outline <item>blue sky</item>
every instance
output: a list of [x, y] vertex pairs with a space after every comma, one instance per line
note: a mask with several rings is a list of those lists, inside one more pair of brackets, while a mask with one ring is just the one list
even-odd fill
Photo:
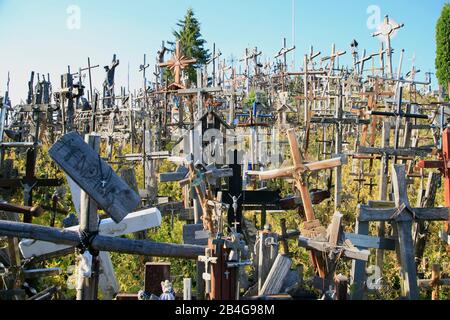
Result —
[[[273, 57], [281, 47], [283, 37], [288, 38], [288, 43], [292, 44], [292, 0], [229, 0], [225, 1], [197, 0], [132, 0], [128, 1], [110, 0], [89, 1], [85, 0], [0, 0], [0, 93], [5, 90], [7, 70], [11, 71], [11, 94], [14, 104], [26, 97], [28, 76], [31, 70], [52, 75], [54, 89], [58, 87], [60, 75], [65, 72], [69, 63], [73, 70], [86, 66], [89, 55], [93, 64], [98, 64], [102, 67], [110, 63], [114, 52], [122, 62], [117, 71], [116, 86], [126, 85], [128, 67], [130, 63], [131, 88], [137, 88], [142, 83], [138, 70], [145, 52], [152, 64], [162, 40], [173, 40], [171, 33], [178, 19], [182, 18], [187, 8], [191, 6], [202, 24], [202, 33], [211, 48], [214, 41], [226, 59], [232, 54], [238, 58], [243, 56], [245, 48], [257, 46], [266, 57]], [[399, 49], [405, 48], [405, 69], [411, 68], [411, 58], [415, 53], [417, 66], [423, 71], [418, 78], [423, 80], [424, 72], [434, 71], [435, 47], [435, 24], [445, 0], [343, 0], [339, 1], [325, 0], [295, 0], [296, 25], [295, 32], [297, 49], [295, 53], [296, 69], [300, 68], [301, 58], [311, 45], [326, 54], [330, 51], [332, 42], [336, 43], [337, 48], [349, 51], [341, 63], [350, 63], [349, 43], [355, 38], [360, 44], [360, 50], [365, 48], [370, 52], [378, 51], [380, 41], [370, 36], [373, 31], [367, 27], [368, 7], [374, 4], [380, 8], [381, 17], [388, 13], [394, 21], [406, 23], [393, 41], [393, 47], [398, 50], [393, 60], [397, 65]], [[70, 5], [78, 5], [81, 15], [81, 30], [69, 30], [66, 25], [69, 15], [66, 10]], [[94, 84], [99, 89], [104, 78], [103, 67], [93, 71]]]

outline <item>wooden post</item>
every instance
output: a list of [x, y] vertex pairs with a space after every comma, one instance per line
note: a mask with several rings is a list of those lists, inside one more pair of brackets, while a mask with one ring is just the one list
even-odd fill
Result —
[[183, 299], [184, 301], [188, 301], [192, 300], [192, 279], [190, 278], [185, 278], [183, 281]]
[[277, 241], [278, 235], [275, 233], [266, 232], [262, 231], [264, 232], [260, 232], [260, 237], [258, 251], [258, 267], [257, 271], [258, 279], [258, 291], [262, 290], [264, 284], [278, 253], [278, 245]]
[[[389, 165], [388, 167], [389, 158], [387, 155], [383, 155], [382, 157], [380, 169], [380, 179], [379, 186], [380, 184], [379, 195], [379, 200], [384, 201], [388, 200], [387, 197], [388, 185], [388, 181]], [[382, 148], [388, 148], [390, 143], [390, 136], [391, 126], [389, 121], [383, 122], [382, 143]], [[376, 264], [381, 273], [384, 266], [384, 251], [380, 249], [376, 249]], [[381, 221], [378, 225], [378, 237], [385, 237], [385, 222]]]
[[344, 276], [341, 274], [337, 275], [335, 280], [336, 294], [336, 300], [347, 300], [348, 296], [348, 291], [347, 293], [348, 287], [348, 278]]
[[270, 295], [279, 294], [283, 284], [283, 282], [291, 267], [292, 263], [291, 259], [283, 255], [279, 254], [274, 262], [272, 267], [265, 281], [263, 286], [259, 292], [259, 295]]
[[[80, 232], [89, 235], [98, 232], [99, 222], [99, 218], [97, 212], [97, 206], [96, 202], [92, 200], [86, 192], [82, 189], [81, 193], [80, 220]], [[78, 285], [77, 294], [77, 300], [96, 300], [97, 298], [99, 273], [99, 267], [100, 265], [97, 252], [92, 253], [91, 277], [83, 277], [82, 283]], [[85, 141], [98, 154], [100, 150], [100, 136], [94, 135], [87, 135]], [[78, 272], [83, 272], [80, 268]]]
[[[440, 275], [440, 265], [438, 264], [433, 264], [432, 269], [432, 283], [433, 287], [432, 296], [432, 300], [439, 300], [439, 295], [440, 287], [439, 289]], [[449, 85], [449, 90], [450, 88], [450, 83]]]
[[[361, 260], [352, 260], [351, 280], [352, 279], [353, 290], [351, 294], [351, 300], [363, 300], [366, 286], [367, 275], [366, 270], [366, 262]], [[369, 235], [369, 222], [361, 221], [358, 220], [356, 223], [355, 232], [360, 235]]]
[[145, 285], [144, 289], [146, 293], [150, 293], [159, 296], [162, 294], [161, 282], [168, 280], [170, 280], [170, 271], [171, 263], [156, 263], [150, 262], [145, 264]]

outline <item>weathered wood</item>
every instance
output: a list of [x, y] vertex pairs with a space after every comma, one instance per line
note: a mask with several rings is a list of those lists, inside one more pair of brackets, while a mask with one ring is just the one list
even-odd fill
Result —
[[277, 241], [278, 235], [275, 233], [260, 232], [259, 239], [257, 243], [257, 248], [256, 252], [258, 253], [257, 258], [257, 266], [258, 288], [259, 292], [262, 288], [270, 271], [273, 264], [278, 254], [278, 249], [279, 249]]
[[[97, 233], [99, 230], [99, 217], [97, 213], [98, 208], [96, 202], [83, 190], [81, 191], [80, 208], [80, 232], [87, 234]], [[78, 277], [77, 280], [82, 283], [77, 284], [77, 300], [97, 300], [98, 288], [99, 270], [100, 264], [98, 254], [100, 252], [92, 253], [91, 275], [88, 277]], [[97, 154], [100, 152], [100, 143], [101, 141], [100, 136], [87, 135], [85, 139], [86, 144]], [[83, 274], [82, 269], [83, 268], [80, 264], [78, 274]]]
[[25, 270], [22, 272], [24, 277], [24, 279], [34, 279], [59, 275], [61, 272], [60, 268], [50, 268], [46, 269], [41, 269]]
[[153, 294], [157, 296], [161, 296], [162, 292], [161, 282], [168, 280], [170, 281], [170, 269], [171, 265], [170, 263], [158, 262], [154, 263], [149, 261], [145, 266], [145, 276], [144, 281], [145, 283], [144, 290], [146, 293]]
[[[353, 290], [351, 294], [351, 300], [361, 300], [364, 298], [364, 294], [366, 286], [367, 277], [366, 270], [366, 262], [361, 260], [353, 260], [352, 263], [351, 277], [352, 281]], [[358, 235], [369, 235], [369, 222], [358, 220], [356, 224], [355, 231]]]
[[259, 295], [270, 295], [279, 294], [282, 286], [284, 278], [286, 277], [289, 271], [292, 264], [292, 260], [284, 255], [279, 254], [274, 262], [272, 267], [265, 281], [263, 286], [259, 292]]
[[336, 292], [336, 300], [347, 300], [348, 298], [348, 278], [340, 274], [341, 275], [336, 276], [335, 280]]
[[[151, 208], [151, 209], [144, 210], [129, 214], [124, 220], [118, 224], [111, 219], [105, 219], [100, 222], [99, 229], [99, 234], [101, 235], [113, 237], [119, 237], [125, 235], [159, 226], [161, 223], [161, 215], [158, 209]], [[25, 258], [38, 257], [52, 253], [67, 250], [71, 248], [71, 246], [64, 245], [42, 241], [29, 240], [25, 238], [19, 244], [20, 249], [22, 254]], [[63, 230], [66, 231], [77, 232], [80, 226], [75, 226]], [[73, 249], [69, 252], [73, 253]]]
[[183, 299], [184, 301], [188, 301], [192, 300], [192, 279], [190, 278], [187, 278], [183, 279]]
[[429, 155], [433, 151], [432, 148], [423, 147], [423, 148], [406, 149], [384, 148], [375, 148], [369, 147], [359, 146], [357, 152], [357, 153], [368, 154], [385, 154], [389, 156], [393, 156], [395, 157], [402, 156], [409, 157], [407, 156], [420, 157], [425, 157]]
[[[182, 245], [166, 243], [159, 243], [148, 241], [141, 241], [111, 237], [109, 236], [98, 235], [92, 242], [93, 249], [100, 251], [109, 251], [127, 254], [132, 254], [148, 256], [163, 257], [173, 257], [191, 259], [195, 259], [204, 252], [204, 247], [191, 245]], [[33, 239], [38, 240], [71, 246], [77, 246], [80, 241], [78, 232], [28, 224], [4, 221], [0, 221], [0, 235], [7, 236], [15, 236], [21, 238]]]
[[[307, 238], [300, 236], [298, 240], [298, 245], [307, 249], [312, 250], [323, 252], [327, 252], [335, 247], [326, 242], [318, 241]], [[346, 248], [342, 251], [343, 256], [351, 259], [367, 261], [369, 257], [369, 250], [360, 250], [356, 248]]]
[[340, 239], [342, 228], [341, 224], [343, 216], [340, 212], [336, 212], [332, 218], [332, 222], [329, 228], [329, 238], [328, 242], [333, 246], [337, 246]]
[[53, 145], [49, 152], [53, 160], [98, 204], [100, 208], [110, 215], [113, 220], [118, 223], [129, 213], [133, 211], [139, 204], [141, 199], [123, 180], [119, 178], [112, 168], [102, 160], [98, 154], [88, 146], [75, 131], [64, 136]]
[[44, 212], [42, 208], [38, 206], [37, 207], [33, 207], [18, 205], [6, 203], [0, 203], [0, 210], [3, 211], [9, 212], [26, 214], [30, 215], [34, 217], [38, 217], [42, 215]]
[[360, 234], [344, 233], [344, 240], [350, 240], [353, 245], [359, 248], [363, 248], [368, 249], [370, 248], [377, 249], [395, 251], [395, 240], [393, 239], [384, 238], [376, 237]]
[[205, 246], [208, 244], [208, 240], [210, 236], [209, 232], [205, 231], [204, 232], [204, 228], [202, 224], [185, 224], [187, 225], [183, 225], [183, 243], [188, 244], [198, 245]]
[[[360, 213], [358, 219], [361, 221], [389, 221], [393, 220], [396, 213], [398, 209], [373, 209], [368, 206], [360, 205]], [[448, 220], [450, 209], [448, 208], [414, 208], [413, 211], [415, 215], [415, 220], [445, 221]]]

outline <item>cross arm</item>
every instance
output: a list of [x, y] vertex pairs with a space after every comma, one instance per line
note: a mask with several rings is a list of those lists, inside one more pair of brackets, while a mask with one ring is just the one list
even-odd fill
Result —
[[344, 247], [333, 247], [328, 243], [314, 240], [304, 237], [300, 236], [298, 240], [298, 245], [307, 249], [327, 253], [334, 250], [337, 251], [342, 250], [344, 256], [348, 258], [353, 259], [359, 260], [368, 261], [369, 255], [369, 250], [360, 250], [356, 248]]
[[450, 208], [413, 208], [416, 218], [416, 220], [439, 221], [448, 221], [450, 218], [449, 214], [450, 210]]
[[366, 205], [360, 205], [359, 209], [360, 213], [359, 211], [358, 221], [362, 222], [379, 221], [391, 221], [393, 216], [396, 212], [397, 210], [396, 208], [380, 209], [374, 209]]

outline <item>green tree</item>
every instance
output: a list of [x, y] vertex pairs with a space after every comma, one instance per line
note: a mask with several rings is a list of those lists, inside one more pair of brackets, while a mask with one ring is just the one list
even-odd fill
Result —
[[446, 3], [444, 6], [440, 17], [437, 23], [436, 30], [436, 37], [437, 51], [436, 62], [437, 76], [440, 85], [446, 88], [450, 82], [450, 4]]
[[[201, 24], [197, 19], [192, 8], [189, 8], [183, 19], [178, 21], [177, 25], [178, 29], [173, 31], [174, 38], [180, 41], [181, 48], [183, 55], [189, 58], [197, 59], [197, 63], [188, 67], [185, 71], [188, 75], [191, 82], [196, 82], [197, 77], [195, 68], [206, 63], [210, 57], [209, 50], [205, 48], [206, 40], [203, 39], [200, 28]], [[175, 42], [169, 42], [174, 48], [175, 46]]]

